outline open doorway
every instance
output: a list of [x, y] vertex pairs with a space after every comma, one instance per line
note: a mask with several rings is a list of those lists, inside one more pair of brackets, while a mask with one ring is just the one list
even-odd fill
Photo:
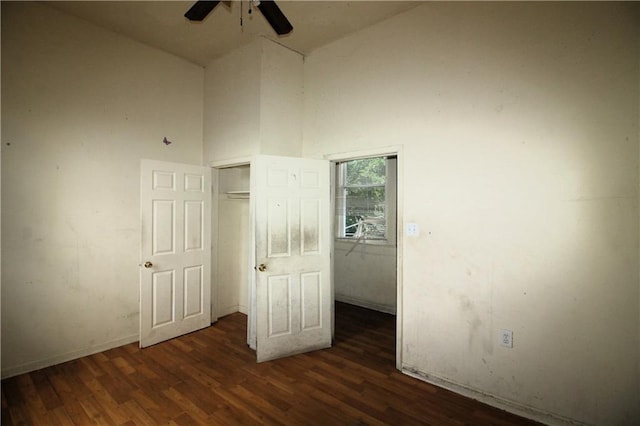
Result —
[[[330, 294], [340, 301], [400, 317], [399, 290], [399, 276], [397, 243], [401, 235], [397, 235], [397, 214], [398, 151], [376, 155], [362, 156], [357, 158], [383, 157], [385, 194], [384, 202], [391, 207], [383, 206], [379, 202], [366, 212], [351, 208], [350, 213], [360, 213], [341, 221], [341, 227], [346, 230], [342, 238], [335, 239], [331, 248], [332, 268], [335, 272]], [[213, 321], [222, 316], [235, 312], [249, 313], [255, 308], [252, 301], [253, 286], [247, 287], [255, 273], [255, 243], [252, 239], [252, 227], [251, 204], [256, 194], [250, 194], [248, 184], [254, 177], [254, 164], [250, 161], [236, 164], [211, 164], [214, 169], [213, 220], [213, 263], [212, 290]], [[352, 277], [363, 277], [371, 283], [375, 279], [385, 277], [386, 289], [369, 287], [368, 291], [376, 296], [358, 299], [353, 292], [346, 291], [334, 281], [348, 276], [349, 270], [353, 270]], [[248, 323], [248, 344], [255, 349], [255, 323]], [[400, 328], [394, 318], [396, 330], [396, 368], [400, 359], [398, 355], [401, 345]], [[335, 206], [320, 209], [333, 216], [334, 226], [325, 228], [335, 237]], [[355, 156], [337, 159], [328, 158], [334, 171], [338, 168], [337, 163], [352, 160]], [[375, 186], [381, 186], [381, 182], [374, 182], [369, 192], [379, 191]], [[379, 223], [378, 213], [384, 213], [386, 224]], [[375, 266], [362, 266], [373, 259]], [[339, 257], [344, 257], [348, 262], [335, 261]], [[329, 232], [320, 232], [325, 235], [329, 238]], [[331, 180], [336, 181], [333, 173]], [[335, 181], [331, 187], [335, 190]], [[375, 267], [384, 267], [376, 271]], [[249, 314], [249, 319], [256, 317]], [[359, 192], [366, 190], [360, 187]]]
[[334, 229], [333, 272], [336, 320], [335, 327], [336, 343], [341, 338], [352, 338], [349, 331], [356, 322], [360, 331], [369, 324], [371, 328], [363, 334], [387, 340], [389, 354], [397, 353], [396, 338], [398, 303], [398, 286], [397, 215], [398, 162], [397, 153], [347, 157], [334, 160]]

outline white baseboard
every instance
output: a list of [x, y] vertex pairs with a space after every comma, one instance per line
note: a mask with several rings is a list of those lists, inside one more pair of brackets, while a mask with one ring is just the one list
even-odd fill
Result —
[[335, 301], [342, 302], [358, 306], [365, 308], [374, 310], [395, 315], [396, 314], [396, 310], [394, 306], [379, 304], [352, 297], [339, 294], [335, 294]]
[[580, 422], [540, 410], [495, 396], [436, 376], [422, 372], [412, 367], [403, 366], [402, 372], [410, 376], [456, 393], [510, 413], [547, 425], [560, 426], [587, 426]]
[[246, 315], [248, 314], [248, 310], [246, 306], [239, 304], [240, 305], [236, 305], [226, 306], [221, 308], [220, 307], [218, 312], [216, 312], [217, 318], [219, 318], [238, 312], [242, 313]]
[[28, 362], [20, 365], [6, 367], [2, 365], [1, 378], [3, 379], [37, 370], [76, 359], [82, 357], [91, 355], [117, 347], [139, 341], [139, 335], [135, 334], [87, 348], [63, 354], [40, 360]]

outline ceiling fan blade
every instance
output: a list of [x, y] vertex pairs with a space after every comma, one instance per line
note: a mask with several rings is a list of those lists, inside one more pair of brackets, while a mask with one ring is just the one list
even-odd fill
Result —
[[287, 34], [292, 31], [293, 27], [273, 0], [262, 0], [257, 6], [272, 27], [278, 35], [282, 35]]
[[186, 12], [184, 16], [191, 21], [202, 21], [213, 9], [220, 2], [218, 1], [199, 0]]

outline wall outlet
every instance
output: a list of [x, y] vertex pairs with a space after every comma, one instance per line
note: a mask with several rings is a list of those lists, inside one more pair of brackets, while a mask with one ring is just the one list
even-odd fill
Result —
[[507, 347], [509, 348], [513, 348], [513, 333], [511, 330], [503, 329], [500, 332], [500, 342], [501, 346]]

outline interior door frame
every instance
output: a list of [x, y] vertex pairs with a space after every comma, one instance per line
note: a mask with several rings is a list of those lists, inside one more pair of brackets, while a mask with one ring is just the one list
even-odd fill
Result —
[[[212, 323], [218, 320], [215, 304], [217, 293], [214, 289], [218, 288], [217, 270], [218, 272], [218, 256], [219, 250], [217, 237], [218, 233], [219, 195], [219, 170], [222, 169], [240, 166], [251, 166], [253, 156], [242, 157], [225, 160], [208, 162], [208, 166], [212, 168], [212, 184], [213, 188], [212, 201], [212, 222], [211, 227], [212, 237], [211, 282], [211, 287]], [[250, 293], [255, 287], [254, 285], [255, 275], [249, 272], [247, 285], [248, 287], [249, 304], [254, 298]], [[255, 264], [255, 250], [250, 250], [249, 254], [247, 267], [250, 272]], [[251, 212], [252, 210], [250, 205], [250, 226], [254, 226], [254, 218]], [[253, 241], [253, 232], [251, 232], [252, 240], [249, 247], [255, 246], [255, 241]], [[246, 342], [254, 349], [249, 340]], [[248, 309], [255, 309], [251, 305]], [[250, 197], [250, 203], [254, 203]], [[253, 327], [249, 323], [248, 327]]]
[[[402, 259], [404, 234], [403, 207], [404, 186], [403, 179], [403, 164], [402, 145], [397, 145], [363, 150], [328, 154], [323, 157], [331, 162], [331, 212], [335, 212], [335, 170], [337, 162], [365, 158], [387, 156], [396, 156], [396, 252], [396, 368], [402, 371], [403, 326], [403, 268]], [[335, 249], [335, 236], [331, 241], [331, 291], [335, 301], [334, 267]], [[331, 214], [331, 229], [335, 230], [335, 214]], [[335, 327], [334, 322], [331, 329]]]

